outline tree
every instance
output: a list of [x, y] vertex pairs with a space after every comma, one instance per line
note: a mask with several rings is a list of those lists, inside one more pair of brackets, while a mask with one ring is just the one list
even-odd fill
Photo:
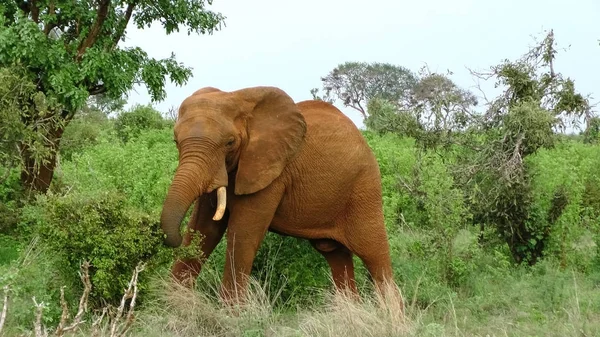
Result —
[[[367, 105], [370, 100], [377, 97], [393, 103], [399, 106], [403, 106], [409, 102], [412, 89], [417, 81], [417, 77], [407, 68], [384, 63], [347, 62], [337, 66], [326, 76], [321, 78], [326, 97], [332, 97], [341, 100], [345, 106], [350, 107], [358, 111], [362, 114], [364, 119], [368, 117]], [[312, 90], [314, 96], [317, 91]]]
[[15, 67], [25, 71], [20, 77], [35, 86], [36, 98], [45, 102], [44, 109], [39, 109], [31, 95], [22, 99], [18, 99], [21, 111], [28, 111], [19, 116], [24, 127], [40, 134], [38, 143], [18, 141], [23, 166], [21, 178], [23, 184], [31, 190], [45, 192], [51, 183], [60, 139], [65, 127], [90, 96], [102, 94], [109, 99], [118, 100], [137, 83], [143, 83], [147, 88], [153, 101], [164, 100], [166, 76], [177, 85], [185, 84], [191, 75], [191, 69], [177, 62], [173, 53], [169, 58], [159, 60], [150, 57], [140, 47], [124, 48], [118, 45], [125, 37], [130, 20], [139, 30], [157, 21], [161, 23], [167, 34], [177, 31], [182, 27], [187, 27], [187, 33], [210, 34], [221, 27], [224, 17], [205, 8], [212, 0], [187, 0], [165, 1], [135, 0], [60, 1], [54, 0], [36, 0], [18, 1], [0, 0], [0, 68]]
[[115, 98], [108, 97], [104, 94], [96, 94], [98, 95], [90, 96], [84, 108], [99, 111], [103, 113], [108, 116], [112, 113], [117, 113], [123, 109], [127, 102], [124, 98]]
[[600, 117], [593, 117], [589, 119], [587, 127], [583, 133], [583, 142], [585, 143], [592, 144], [596, 144], [600, 142]]
[[328, 95], [330, 94], [324, 94], [326, 95], [320, 96], [318, 94], [319, 90], [318, 88], [314, 88], [310, 90], [310, 91], [313, 100], [318, 100], [327, 102], [333, 104], [334, 100]]
[[[550, 30], [544, 39], [538, 43], [521, 58], [514, 62], [505, 59], [501, 64], [491, 67], [491, 72], [480, 73], [472, 71], [470, 72], [478, 78], [486, 80], [496, 77], [496, 87], [504, 85], [505, 91], [501, 96], [491, 102], [487, 102], [488, 108], [485, 116], [490, 125], [501, 123], [502, 117], [508, 113], [511, 107], [525, 100], [531, 100], [556, 117], [553, 127], [558, 130], [565, 130], [567, 121], [571, 120], [573, 126], [577, 126], [579, 119], [583, 118], [588, 120], [592, 117], [592, 113], [588, 98], [576, 92], [574, 81], [556, 72], [554, 62], [557, 52], [553, 30]], [[540, 74], [540, 70], [546, 71]]]
[[409, 110], [405, 110], [399, 111], [395, 105], [383, 99], [377, 97], [370, 100], [367, 105], [369, 115], [365, 120], [365, 125], [368, 129], [380, 134], [389, 133], [393, 133], [415, 138], [419, 138], [424, 130], [413, 112]]
[[472, 118], [473, 116], [472, 108], [478, 104], [478, 100], [472, 92], [461, 88], [457, 85], [448, 77], [442, 74], [429, 72], [426, 68], [423, 68], [423, 75], [413, 89], [412, 104], [413, 109], [418, 118], [426, 129], [433, 131], [447, 131], [464, 129]]
[[487, 101], [487, 109], [477, 128], [483, 132], [473, 138], [473, 149], [464, 153], [455, 172], [457, 180], [465, 186], [474, 217], [481, 226], [488, 225], [493, 226], [508, 245], [516, 263], [534, 264], [542, 256], [554, 222], [561, 215], [564, 205], [563, 200], [568, 197], [559, 189], [554, 197], [559, 202], [551, 208], [552, 213], [543, 219], [529, 220], [538, 214], [531, 214], [530, 206], [532, 201], [531, 178], [527, 171], [526, 158], [542, 148], [550, 148], [556, 141], [554, 130], [564, 128], [566, 120], [589, 116], [591, 112], [588, 99], [575, 91], [574, 82], [555, 71], [554, 62], [556, 51], [553, 32], [551, 30], [543, 40], [516, 61], [506, 60], [500, 64], [492, 67], [490, 72], [485, 74], [473, 72], [477, 77], [485, 79], [495, 78], [497, 86], [502, 85], [506, 88], [501, 95], [492, 101]]

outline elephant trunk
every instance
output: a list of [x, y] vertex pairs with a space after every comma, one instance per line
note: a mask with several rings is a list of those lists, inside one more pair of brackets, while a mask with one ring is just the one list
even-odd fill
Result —
[[195, 199], [205, 191], [207, 184], [202, 182], [196, 173], [198, 169], [195, 165], [185, 164], [178, 168], [165, 200], [160, 219], [162, 231], [166, 234], [165, 244], [171, 247], [177, 247], [181, 245], [182, 239], [180, 232], [180, 225], [186, 213]]
[[181, 245], [182, 239], [180, 232], [180, 225], [192, 203], [204, 193], [210, 193], [216, 189], [218, 199], [216, 211], [213, 220], [217, 221], [221, 219], [226, 209], [226, 202], [225, 198], [228, 179], [225, 162], [225, 158], [214, 154], [214, 147], [207, 141], [191, 144], [200, 147], [200, 151], [186, 150], [182, 151], [179, 165], [166, 197], [161, 214], [161, 228], [166, 235], [165, 244], [171, 247], [177, 247]]

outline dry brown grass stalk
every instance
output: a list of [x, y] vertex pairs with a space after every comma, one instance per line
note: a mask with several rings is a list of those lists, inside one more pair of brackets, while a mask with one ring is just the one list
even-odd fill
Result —
[[269, 284], [250, 278], [250, 287], [244, 295], [244, 301], [236, 305], [220, 302], [218, 279], [206, 285], [209, 291], [200, 291], [186, 287], [170, 280], [159, 280], [154, 291], [159, 303], [150, 306], [152, 311], [146, 311], [136, 336], [161, 336], [166, 335], [176, 337], [209, 336], [235, 336], [250, 335], [273, 336], [400, 336], [413, 336], [415, 328], [413, 322], [405, 315], [403, 298], [399, 288], [393, 283], [387, 284], [381, 292], [371, 296], [363, 296], [358, 299], [352, 294], [333, 290], [329, 295], [327, 306], [301, 310], [296, 314], [276, 310], [274, 303], [281, 290], [269, 295], [267, 291]]
[[322, 309], [304, 313], [300, 323], [300, 329], [303, 335], [314, 336], [411, 336], [414, 328], [405, 315], [404, 300], [399, 288], [393, 283], [387, 283], [380, 292], [374, 292], [375, 296], [363, 296], [363, 301], [356, 301], [353, 296], [343, 292], [336, 291], [329, 297], [329, 304]]

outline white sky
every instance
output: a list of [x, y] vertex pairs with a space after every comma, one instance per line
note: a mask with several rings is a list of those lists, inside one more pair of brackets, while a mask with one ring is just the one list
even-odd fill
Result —
[[[444, 72], [448, 69], [454, 72], [452, 79], [463, 88], [471, 88], [475, 83], [466, 67], [476, 70], [485, 70], [507, 58], [511, 60], [523, 55], [534, 42], [533, 37], [543, 39], [545, 30], [553, 29], [559, 47], [570, 47], [568, 51], [559, 53], [556, 63], [556, 70], [575, 80], [576, 88], [584, 94], [592, 94], [592, 102], [597, 101], [600, 81], [600, 0], [452, 0], [372, 0], [368, 1], [346, 0], [315, 0], [293, 1], [267, 0], [215, 0], [210, 8], [226, 16], [226, 26], [212, 35], [187, 35], [186, 30], [167, 36], [159, 24], [141, 31], [130, 25], [125, 45], [142, 47], [151, 57], [164, 58], [174, 52], [178, 61], [193, 68], [193, 76], [183, 88], [168, 83], [166, 100], [154, 105], [161, 111], [178, 106], [184, 98], [201, 87], [212, 86], [228, 91], [252, 86], [267, 85], [280, 87], [297, 101], [311, 99], [310, 88], [321, 87], [320, 78], [339, 64], [348, 61], [387, 62], [406, 67], [416, 72], [426, 63], [432, 71]], [[129, 105], [150, 103], [150, 98], [143, 86], [130, 93]], [[336, 106], [346, 113], [358, 126], [362, 125], [362, 115], [336, 102]], [[493, 81], [485, 85], [487, 95], [494, 95]]]

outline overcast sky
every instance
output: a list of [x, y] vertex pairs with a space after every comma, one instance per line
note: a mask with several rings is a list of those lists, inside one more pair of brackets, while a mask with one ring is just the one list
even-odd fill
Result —
[[[475, 83], [467, 69], [484, 70], [506, 58], [514, 59], [525, 53], [534, 42], [533, 37], [544, 38], [544, 30], [553, 29], [559, 47], [569, 47], [568, 51], [559, 53], [555, 69], [574, 79], [577, 88], [584, 94], [592, 94], [594, 102], [600, 98], [600, 0], [478, 0], [372, 0], [368, 1], [346, 0], [315, 0], [293, 1], [269, 0], [215, 0], [210, 8], [226, 16], [226, 26], [212, 35], [187, 35], [186, 30], [167, 36], [159, 24], [143, 31], [130, 26], [125, 45], [142, 47], [151, 57], [164, 58], [174, 52], [178, 61], [193, 68], [193, 77], [183, 88], [168, 83], [166, 100], [154, 105], [163, 112], [170, 107], [178, 107], [182, 100], [198, 88], [212, 86], [228, 91], [251, 86], [267, 85], [280, 87], [297, 101], [311, 99], [310, 88], [321, 87], [320, 78], [341, 63], [348, 61], [387, 62], [406, 67], [416, 72], [426, 63], [432, 71], [444, 72], [448, 69], [455, 73], [450, 77], [462, 87], [472, 88]], [[142, 86], [129, 95], [129, 105], [150, 103], [150, 97]], [[337, 106], [358, 125], [362, 125], [362, 115], [336, 102]], [[485, 85], [487, 95], [495, 93], [491, 82]]]

